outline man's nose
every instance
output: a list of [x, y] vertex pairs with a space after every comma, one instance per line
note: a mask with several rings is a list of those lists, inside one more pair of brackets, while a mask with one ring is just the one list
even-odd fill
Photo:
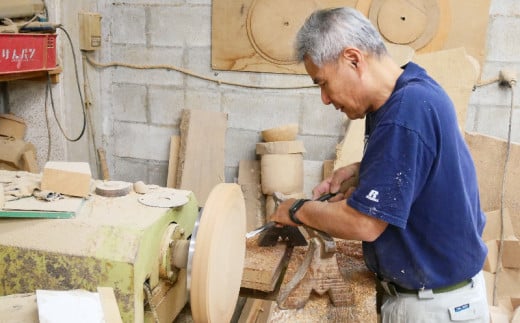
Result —
[[331, 102], [330, 98], [324, 90], [322, 88], [321, 93], [321, 97], [322, 101], [325, 105], [329, 105]]

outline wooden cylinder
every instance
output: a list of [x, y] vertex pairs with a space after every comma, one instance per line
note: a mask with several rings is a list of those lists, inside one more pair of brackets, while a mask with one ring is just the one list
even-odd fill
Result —
[[303, 170], [303, 154], [268, 154], [261, 157], [261, 184], [263, 194], [271, 195], [275, 192], [280, 192], [284, 194], [290, 194], [300, 192], [302, 192], [304, 187], [303, 179], [304, 175]]

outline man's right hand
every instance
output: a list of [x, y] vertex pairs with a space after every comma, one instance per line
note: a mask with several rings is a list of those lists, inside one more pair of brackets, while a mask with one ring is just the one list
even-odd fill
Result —
[[330, 193], [338, 193], [328, 201], [332, 202], [342, 200], [348, 198], [354, 191], [359, 181], [359, 169], [360, 163], [358, 162], [339, 168], [329, 177], [324, 180], [313, 189], [313, 199], [316, 199], [325, 194]]

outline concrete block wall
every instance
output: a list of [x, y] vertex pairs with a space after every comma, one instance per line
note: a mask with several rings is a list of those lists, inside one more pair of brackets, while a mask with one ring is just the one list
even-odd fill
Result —
[[[520, 74], [520, 2], [516, 0], [491, 0], [487, 37], [486, 61], [482, 69], [482, 80], [489, 80], [498, 76], [500, 70], [510, 70]], [[507, 139], [508, 132], [511, 101], [511, 89], [494, 84], [476, 88], [470, 100], [467, 119], [466, 130], [500, 138]], [[518, 94], [514, 98], [515, 109], [513, 113], [511, 135], [512, 142], [520, 142], [520, 113], [518, 107]], [[519, 84], [513, 89], [519, 94]]]
[[[345, 133], [346, 118], [331, 107], [322, 105], [318, 89], [273, 90], [224, 85], [193, 77], [175, 71], [157, 70], [137, 70], [116, 68], [102, 71], [110, 80], [110, 94], [102, 102], [111, 102], [111, 114], [104, 117], [113, 119], [112, 137], [104, 139], [114, 177], [121, 180], [153, 182], [165, 186], [168, 164], [170, 135], [178, 135], [182, 109], [202, 109], [222, 112], [228, 114], [228, 130], [226, 136], [226, 182], [236, 181], [239, 160], [256, 159], [255, 144], [261, 140], [260, 131], [288, 123], [300, 123], [299, 140], [303, 140], [307, 151], [305, 155], [312, 181], [317, 181], [321, 175], [321, 160], [334, 158], [336, 145]], [[109, 28], [110, 56], [103, 59], [140, 65], [170, 65], [180, 67], [201, 75], [223, 81], [228, 81], [255, 86], [267, 86], [308, 85], [313, 84], [308, 76], [217, 71], [211, 69], [211, 2], [128, 1], [107, 3], [104, 10], [103, 28]], [[96, 52], [99, 60], [104, 55]]]
[[[304, 156], [306, 173], [305, 188], [306, 193], [321, 178], [321, 161], [335, 158], [335, 147], [341, 140], [347, 126], [344, 115], [321, 103], [319, 89], [298, 89], [294, 90], [258, 89], [225, 85], [196, 78], [176, 71], [160, 69], [138, 70], [121, 67], [101, 69], [89, 65], [86, 69], [92, 92], [93, 124], [96, 144], [106, 150], [111, 178], [118, 180], [135, 181], [140, 180], [161, 185], [166, 185], [170, 135], [179, 135], [179, 123], [182, 109], [204, 109], [228, 113], [228, 129], [226, 139], [226, 182], [233, 182], [237, 176], [239, 160], [256, 158], [255, 145], [260, 139], [260, 131], [288, 123], [299, 122], [300, 129], [298, 139], [303, 141], [307, 152]], [[211, 69], [211, 0], [129, 0], [125, 1], [87, 0], [75, 1], [55, 0], [47, 2], [55, 16], [65, 22], [77, 45], [77, 11], [98, 11], [102, 16], [103, 48], [89, 55], [95, 60], [102, 62], [114, 61], [140, 65], [168, 65], [180, 67], [207, 77], [256, 86], [311, 85], [309, 76], [262, 73], [219, 71]], [[482, 69], [482, 80], [495, 78], [501, 69], [508, 68], [520, 72], [520, 3], [516, 0], [492, 0], [487, 39], [487, 60]], [[468, 111], [467, 130], [506, 138], [511, 91], [494, 84], [474, 89]], [[40, 111], [45, 97], [44, 85], [27, 81], [19, 81], [9, 85], [9, 106], [11, 111], [28, 119], [30, 128], [27, 140], [44, 142], [43, 115]], [[63, 34], [60, 38], [60, 56], [64, 63], [63, 80], [53, 88], [58, 94], [58, 109], [61, 116], [77, 115], [77, 106], [68, 103], [77, 100], [74, 90], [73, 69], [69, 48], [64, 45]], [[91, 139], [86, 138], [77, 143], [65, 143], [54, 123], [50, 126], [57, 149], [53, 149], [52, 159], [73, 160], [89, 160], [95, 173], [95, 158]], [[516, 110], [513, 122], [513, 141], [520, 142], [520, 116]], [[77, 121], [68, 116], [68, 124], [71, 129], [77, 129]], [[38, 151], [38, 161], [43, 164], [47, 150]]]

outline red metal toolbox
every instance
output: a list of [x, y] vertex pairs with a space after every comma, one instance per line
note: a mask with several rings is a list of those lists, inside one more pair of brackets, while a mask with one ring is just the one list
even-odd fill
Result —
[[4, 74], [25, 72], [29, 72], [49, 70], [56, 68], [56, 34], [18, 33], [20, 34], [0, 34], [0, 75]]

